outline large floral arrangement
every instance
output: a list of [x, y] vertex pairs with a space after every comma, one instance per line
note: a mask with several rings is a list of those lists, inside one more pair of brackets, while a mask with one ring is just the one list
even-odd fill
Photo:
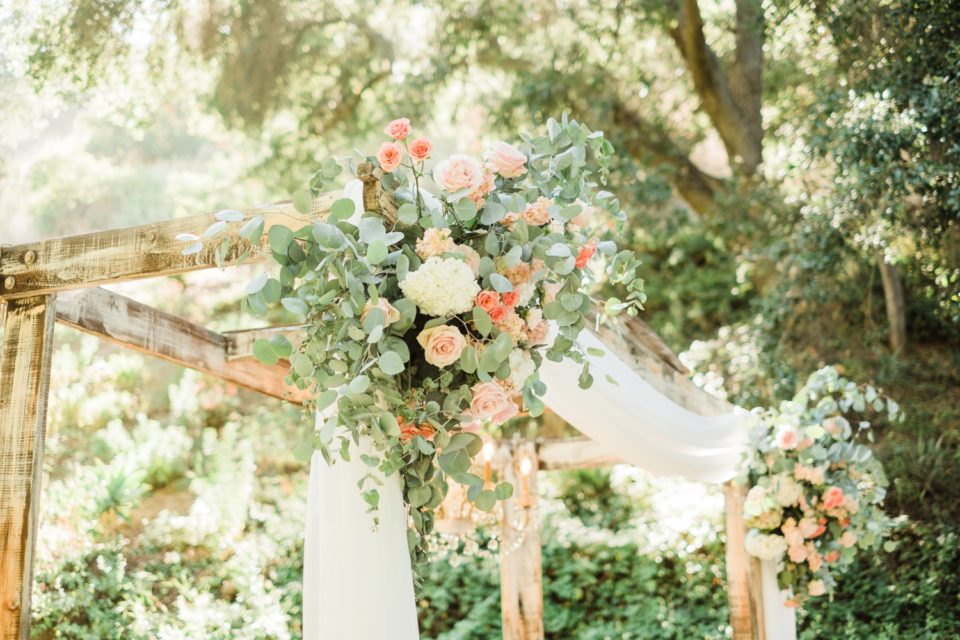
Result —
[[[809, 598], [833, 592], [837, 574], [852, 563], [858, 551], [878, 548], [895, 522], [882, 511], [887, 482], [882, 466], [868, 447], [859, 441], [864, 434], [872, 442], [871, 422], [861, 419], [869, 412], [886, 414], [891, 420], [899, 418], [899, 406], [870, 386], [860, 386], [841, 376], [835, 368], [827, 367], [813, 374], [793, 399], [763, 413], [752, 433], [752, 445], [743, 478], [750, 486], [742, 509], [748, 530], [746, 541], [747, 552], [759, 558], [779, 561], [779, 587], [793, 591], [786, 604], [797, 607]], [[859, 418], [854, 426], [849, 420]]]
[[[542, 412], [545, 387], [537, 376], [542, 360], [569, 358], [583, 364], [580, 382], [585, 389], [592, 382], [589, 365], [575, 340], [593, 314], [636, 313], [645, 298], [637, 260], [629, 251], [618, 251], [613, 239], [625, 217], [614, 195], [601, 189], [613, 150], [602, 134], [568, 118], [547, 122], [547, 135], [493, 144], [481, 159], [456, 153], [429, 166], [433, 153], [431, 140], [414, 133], [407, 118], [389, 123], [379, 152], [363, 161], [374, 164], [387, 202], [396, 207], [394, 223], [378, 212], [357, 212], [351, 198], [333, 202], [327, 219], [295, 229], [273, 225], [267, 234], [277, 273], [261, 275], [248, 286], [245, 305], [260, 315], [276, 302], [307, 319], [305, 338], [296, 348], [281, 335], [254, 344], [255, 355], [267, 362], [289, 357], [291, 383], [316, 391], [315, 409], [325, 412], [326, 420], [309, 442], [330, 462], [355, 455], [387, 477], [398, 473], [411, 521], [409, 540], [414, 562], [424, 561], [435, 513], [452, 481], [468, 486], [468, 498], [483, 511], [512, 494], [510, 485], [489, 483], [473, 472], [472, 458], [483, 445], [475, 430], [483, 425], [500, 425], [523, 412], [535, 417]], [[344, 163], [328, 158], [294, 199], [295, 207], [307, 213], [313, 200], [336, 181]], [[256, 248], [264, 232], [263, 220], [254, 218], [242, 225], [238, 233]], [[370, 474], [360, 489], [373, 511], [379, 502], [377, 474]], [[237, 212], [220, 212], [208, 236], [241, 222]], [[602, 279], [619, 289], [621, 298], [596, 300], [594, 283]]]

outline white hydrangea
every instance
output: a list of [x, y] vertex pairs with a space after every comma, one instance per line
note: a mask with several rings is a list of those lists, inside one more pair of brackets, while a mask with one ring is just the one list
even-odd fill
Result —
[[413, 301], [423, 313], [433, 316], [448, 316], [469, 311], [474, 307], [474, 301], [480, 289], [472, 270], [464, 261], [454, 258], [443, 258], [435, 256], [430, 258], [414, 272], [408, 274], [404, 281], [399, 284], [406, 297]]
[[761, 559], [774, 560], [781, 558], [787, 549], [787, 542], [783, 536], [775, 534], [766, 535], [752, 528], [748, 533], [745, 540], [745, 545], [747, 552], [751, 555]]
[[787, 507], [791, 506], [797, 503], [803, 494], [803, 488], [794, 478], [787, 474], [780, 474], [774, 478], [774, 485], [776, 489], [776, 499], [780, 506]]
[[529, 353], [525, 350], [521, 349], [514, 349], [510, 352], [508, 361], [510, 369], [510, 374], [507, 380], [508, 385], [511, 389], [519, 392], [528, 378], [536, 372], [536, 365]]

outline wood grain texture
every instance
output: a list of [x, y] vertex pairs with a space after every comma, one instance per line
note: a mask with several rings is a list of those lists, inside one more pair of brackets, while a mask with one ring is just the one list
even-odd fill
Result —
[[306, 325], [299, 324], [297, 325], [283, 325], [252, 329], [227, 331], [222, 334], [226, 340], [226, 352], [228, 360], [248, 358], [253, 357], [253, 343], [258, 339], [268, 339], [276, 334], [284, 335], [293, 344], [295, 350], [301, 341]]
[[[538, 469], [537, 453], [533, 442], [503, 444], [499, 450], [498, 467], [502, 481], [512, 483], [515, 495], [502, 503], [500, 554], [502, 640], [543, 640], [545, 636], [543, 618], [542, 560], [539, 521], [534, 512], [539, 502], [536, 473], [531, 473], [525, 480], [520, 471], [520, 462], [525, 457], [531, 460], [532, 469]], [[522, 531], [518, 531], [511, 523], [519, 522], [525, 523]]]
[[540, 443], [538, 449], [539, 469], [544, 470], [557, 470], [580, 469], [602, 467], [626, 462], [605, 447], [587, 438], [573, 438], [565, 440], [550, 440]]
[[[250, 245], [236, 235], [239, 224], [230, 225], [228, 233], [204, 241], [204, 248], [199, 253], [185, 256], [181, 253], [188, 243], [175, 239], [178, 234], [189, 233], [199, 236], [215, 221], [212, 213], [193, 216], [126, 228], [109, 230], [24, 244], [0, 246], [0, 298], [7, 299], [99, 285], [128, 280], [176, 274], [216, 266], [215, 253], [227, 236], [231, 239], [230, 248], [224, 257], [227, 264], [235, 261]], [[246, 220], [259, 215], [265, 220], [265, 231], [261, 244], [266, 246], [266, 233], [272, 226], [283, 225], [295, 230], [327, 215], [330, 205], [342, 195], [337, 191], [316, 197], [310, 214], [300, 214], [288, 201], [241, 210]], [[247, 260], [252, 262], [263, 258], [252, 251]]]
[[726, 543], [725, 551], [728, 595], [733, 640], [765, 640], [762, 596], [758, 561], [747, 554], [745, 547], [746, 527], [742, 517], [745, 488], [727, 482], [724, 486], [725, 509]]
[[630, 365], [638, 375], [667, 397], [688, 410], [701, 415], [715, 415], [733, 412], [733, 406], [698, 387], [690, 380], [688, 370], [659, 337], [646, 323], [636, 318], [626, 318], [618, 321], [601, 324], [596, 333], [608, 349]]
[[252, 390], [299, 404], [306, 399], [308, 393], [287, 385], [284, 379], [288, 372], [288, 365], [284, 360], [274, 365], [265, 365], [251, 357], [227, 360], [228, 340], [222, 335], [102, 288], [92, 289], [61, 294], [57, 303], [57, 321], [120, 345], [193, 369], [209, 374]]
[[39, 523], [40, 494], [53, 335], [53, 296], [42, 296], [7, 302], [5, 313], [5, 328], [0, 359], [0, 640], [25, 640], [29, 637], [30, 605], [33, 571], [33, 557]]

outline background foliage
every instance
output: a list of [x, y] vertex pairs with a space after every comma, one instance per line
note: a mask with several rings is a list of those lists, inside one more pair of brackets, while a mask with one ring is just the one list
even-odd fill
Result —
[[[314, 160], [372, 141], [371, 126], [406, 114], [436, 137], [438, 154], [482, 149], [481, 135], [528, 129], [564, 109], [608, 136], [620, 152], [614, 188], [632, 219], [628, 242], [644, 259], [649, 300], [646, 319], [689, 362], [701, 384], [745, 406], [777, 402], [820, 365], [837, 363], [849, 378], [874, 382], [904, 407], [904, 423], [878, 426], [877, 451], [893, 481], [887, 510], [912, 518], [896, 551], [857, 563], [833, 603], [814, 604], [801, 619], [803, 637], [952, 637], [957, 635], [956, 527], [960, 478], [960, 269], [958, 143], [960, 124], [960, 7], [955, 0], [760, 0], [452, 2], [295, 1], [265, 2], [0, 1], [0, 208], [0, 240], [10, 242], [127, 224], [275, 199], [303, 181]], [[62, 369], [54, 400], [43, 540], [38, 578], [36, 624], [38, 637], [136, 637], [296, 637], [302, 476], [283, 439], [296, 423], [280, 406], [212, 386], [158, 364], [70, 339], [56, 362], [81, 362]], [[591, 531], [613, 531], [613, 542], [587, 534], [569, 547], [544, 536], [551, 637], [715, 637], [727, 616], [710, 572], [684, 573], [621, 532], [650, 509], [632, 493], [618, 493], [590, 474], [556, 480], [559, 501]], [[440, 561], [421, 598], [424, 627], [432, 637], [487, 637], [497, 625], [496, 578], [482, 558], [454, 568]], [[250, 325], [238, 312], [239, 291], [214, 273], [127, 291], [217, 329]], [[237, 504], [219, 504], [217, 486], [244, 487]], [[891, 280], [901, 283], [903, 304], [886, 305]], [[891, 349], [898, 319], [905, 324], [906, 347]], [[706, 567], [719, 562], [716, 544], [700, 547]], [[590, 599], [600, 592], [620, 605]], [[713, 57], [690, 56], [702, 45]]]

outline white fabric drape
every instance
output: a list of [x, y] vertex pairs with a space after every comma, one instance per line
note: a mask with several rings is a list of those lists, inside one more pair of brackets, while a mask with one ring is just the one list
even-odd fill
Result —
[[[397, 477], [389, 478], [380, 489], [380, 527], [372, 531], [371, 519], [356, 484], [370, 470], [355, 453], [352, 461], [329, 466], [315, 453], [311, 465], [307, 517], [303, 595], [304, 640], [419, 640], [406, 537], [406, 519]], [[695, 481], [718, 483], [734, 477], [746, 440], [746, 412], [738, 410], [725, 415], [706, 417], [690, 412], [657, 391], [603, 345], [597, 336], [585, 330], [578, 341], [584, 349], [592, 347], [604, 350], [604, 356], [589, 356], [595, 383], [588, 392], [578, 388], [579, 365], [568, 361], [557, 363], [545, 360], [539, 374], [549, 389], [543, 399], [546, 405], [584, 434], [614, 451], [625, 460], [658, 475], [681, 476]], [[765, 626], [768, 640], [796, 640], [794, 611], [785, 607], [776, 585], [776, 567], [765, 566], [763, 576]], [[356, 202], [358, 219], [362, 211], [362, 183], [353, 180], [343, 194]], [[611, 385], [608, 375], [618, 382]]]
[[[604, 356], [589, 356], [594, 383], [587, 392], [579, 388], [580, 365], [568, 359], [558, 363], [544, 359], [539, 375], [548, 388], [543, 400], [546, 405], [582, 433], [620, 455], [623, 459], [657, 475], [678, 476], [701, 482], [718, 483], [731, 479], [735, 474], [746, 440], [746, 412], [740, 410], [724, 415], [705, 417], [687, 410], [660, 393], [607, 348], [594, 333], [584, 330], [578, 339], [580, 347], [602, 349]], [[607, 376], [615, 380], [616, 384], [609, 382]]]
[[350, 463], [339, 460], [329, 467], [318, 452], [311, 461], [304, 557], [303, 598], [303, 639], [311, 640], [419, 640], [418, 625], [406, 533], [407, 521], [397, 475], [384, 479], [380, 487], [379, 526], [374, 531], [372, 518], [358, 488], [358, 482], [372, 470], [359, 459], [360, 451], [353, 449]]
[[783, 603], [789, 597], [789, 593], [780, 589], [777, 581], [778, 563], [774, 560], [761, 560], [761, 590], [763, 603], [764, 623], [767, 640], [796, 640], [796, 609], [786, 607]]

